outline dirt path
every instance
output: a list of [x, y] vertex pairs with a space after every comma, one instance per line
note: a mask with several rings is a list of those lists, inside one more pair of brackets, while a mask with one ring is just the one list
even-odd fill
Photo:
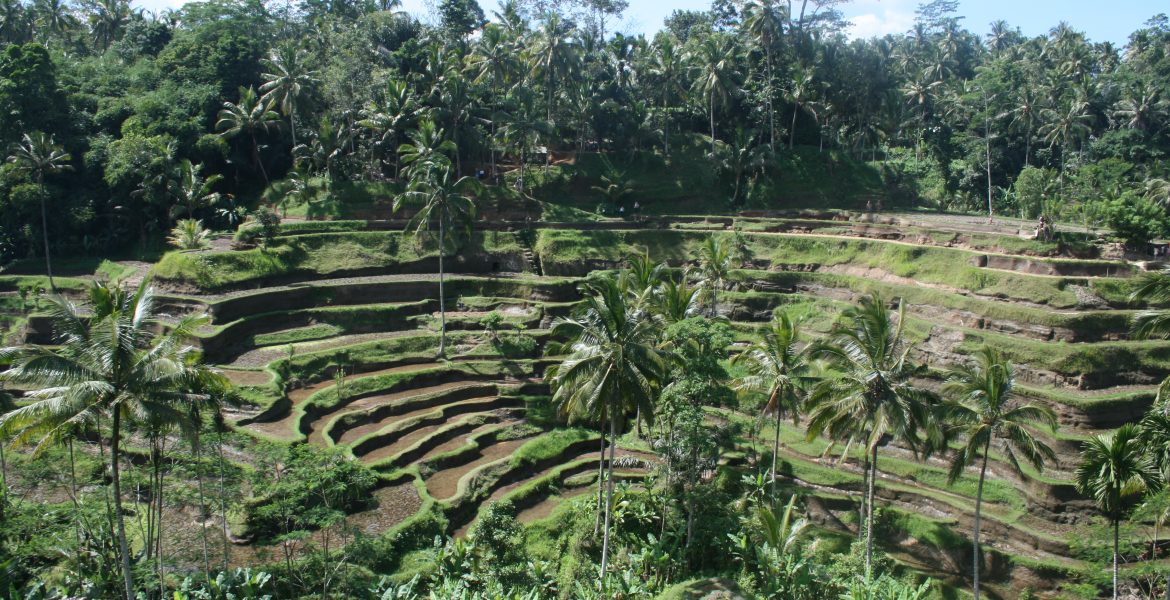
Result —
[[[335, 385], [335, 380], [329, 379], [291, 391], [288, 396], [292, 404], [288, 415], [276, 421], [252, 423], [246, 426], [269, 437], [289, 440], [296, 439], [296, 434], [293, 429], [297, 418], [296, 409], [302, 405], [310, 396], [318, 391]], [[398, 366], [371, 372], [350, 374], [343, 380], [347, 382], [359, 378], [414, 371], [440, 367], [442, 363], [417, 363]]]

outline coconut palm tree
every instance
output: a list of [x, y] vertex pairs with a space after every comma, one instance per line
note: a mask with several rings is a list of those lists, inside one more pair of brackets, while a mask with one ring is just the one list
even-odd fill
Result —
[[315, 70], [309, 69], [305, 63], [307, 54], [302, 50], [290, 45], [283, 45], [274, 50], [261, 62], [266, 70], [261, 76], [264, 81], [260, 88], [261, 98], [268, 105], [278, 107], [289, 121], [292, 148], [297, 147], [295, 123], [295, 117], [297, 102], [304, 93], [318, 83]]
[[584, 297], [582, 307], [576, 316], [558, 320], [553, 327], [553, 338], [569, 340], [552, 347], [551, 352], [567, 352], [566, 359], [545, 374], [553, 389], [553, 400], [565, 413], [599, 417], [603, 449], [605, 442], [605, 416], [609, 417], [610, 452], [607, 466], [601, 570], [603, 586], [608, 566], [611, 516], [613, 507], [613, 471], [619, 422], [633, 409], [641, 409], [644, 414], [652, 415], [655, 389], [666, 367], [665, 358], [657, 347], [658, 329], [655, 321], [642, 311], [634, 310], [616, 279], [609, 277], [583, 284], [582, 290]]
[[532, 63], [531, 68], [533, 76], [543, 76], [545, 85], [546, 101], [546, 120], [551, 123], [555, 121], [553, 117], [557, 82], [567, 77], [573, 70], [578, 59], [577, 48], [567, 31], [567, 27], [557, 14], [554, 12], [547, 15], [543, 22], [531, 48]]
[[1139, 428], [1132, 423], [1124, 425], [1111, 434], [1097, 435], [1085, 442], [1082, 450], [1081, 463], [1076, 472], [1074, 483], [1078, 492], [1092, 498], [1098, 509], [1107, 516], [1113, 527], [1113, 562], [1112, 567], [1113, 599], [1118, 600], [1119, 552], [1119, 528], [1127, 499], [1143, 492], [1158, 483], [1157, 469], [1141, 441]]
[[1067, 156], [1074, 142], [1081, 140], [1091, 131], [1089, 124], [1093, 116], [1088, 112], [1088, 103], [1081, 101], [1071, 101], [1062, 109], [1048, 108], [1041, 110], [1041, 119], [1043, 123], [1039, 131], [1044, 140], [1049, 143], [1050, 148], [1060, 144], [1061, 148], [1061, 166], [1059, 175], [1061, 195], [1064, 196], [1064, 180], [1067, 162]]
[[942, 420], [948, 430], [963, 439], [963, 445], [952, 458], [949, 476], [949, 483], [957, 481], [967, 467], [979, 461], [980, 467], [975, 506], [973, 544], [973, 587], [975, 600], [980, 597], [980, 525], [982, 497], [989, 457], [993, 444], [1012, 469], [1021, 474], [1020, 457], [1041, 472], [1045, 462], [1055, 460], [1055, 452], [1031, 432], [1030, 426], [1042, 424], [1054, 432], [1057, 422], [1054, 412], [1046, 406], [1014, 403], [1014, 366], [992, 347], [984, 346], [977, 355], [976, 364], [957, 367], [951, 370], [942, 391], [951, 399], [942, 406]]
[[689, 272], [685, 270], [678, 278], [666, 277], [659, 286], [655, 298], [655, 312], [669, 325], [699, 315], [702, 309], [702, 289], [688, 284]]
[[120, 38], [126, 27], [130, 24], [134, 11], [131, 7], [129, 0], [96, 0], [91, 5], [89, 19], [95, 47], [102, 51], [106, 50], [116, 41]]
[[0, 438], [9, 438], [17, 445], [39, 439], [39, 446], [60, 440], [62, 436], [101, 419], [110, 418], [110, 469], [115, 521], [127, 600], [133, 600], [135, 594], [130, 550], [123, 516], [120, 469], [123, 430], [127, 422], [150, 415], [152, 419], [190, 428], [191, 424], [184, 416], [190, 404], [202, 401], [207, 397], [198, 391], [210, 386], [227, 387], [221, 377], [197, 363], [198, 349], [186, 344], [206, 318], [190, 315], [167, 327], [164, 333], [156, 333], [159, 329], [153, 289], [146, 281], [134, 291], [122, 290], [95, 283], [89, 290], [89, 310], [85, 311], [59, 296], [53, 296], [51, 311], [56, 347], [28, 346], [0, 349], [0, 361], [10, 365], [0, 379], [30, 388], [32, 402], [0, 417]]
[[785, 98], [793, 107], [793, 114], [791, 126], [789, 133], [789, 150], [793, 149], [796, 129], [797, 118], [800, 111], [808, 108], [815, 95], [815, 70], [809, 66], [802, 63], [796, 66], [790, 75], [790, 82], [789, 87], [785, 94]]
[[897, 318], [893, 318], [881, 297], [875, 293], [862, 298], [859, 306], [846, 309], [832, 328], [826, 340], [817, 344], [810, 351], [813, 356], [825, 358], [836, 374], [820, 381], [809, 396], [808, 438], [823, 434], [833, 439], [855, 439], [864, 442], [866, 475], [865, 499], [863, 505], [866, 546], [866, 580], [872, 577], [874, 496], [879, 448], [887, 435], [899, 439], [917, 453], [930, 450], [919, 436], [930, 427], [933, 396], [915, 384], [914, 378], [925, 373], [925, 366], [912, 363], [908, 356], [913, 346], [903, 337], [904, 307], [900, 304]]
[[17, 170], [27, 174], [36, 181], [39, 189], [41, 219], [47, 277], [52, 291], [56, 292], [52, 271], [47, 221], [45, 176], [70, 170], [71, 155], [54, 142], [53, 136], [38, 132], [22, 135], [22, 141], [14, 149], [12, 154], [8, 156], [7, 161], [15, 166]]
[[765, 68], [764, 103], [769, 122], [770, 144], [774, 149], [776, 143], [775, 124], [773, 105], [774, 98], [773, 87], [775, 80], [773, 72], [773, 58], [775, 46], [782, 33], [783, 24], [787, 17], [785, 7], [780, 6], [775, 0], [752, 0], [743, 7], [743, 27], [748, 35], [765, 56]]
[[395, 156], [394, 178], [399, 178], [399, 156], [398, 151], [400, 138], [414, 120], [418, 118], [420, 110], [417, 96], [406, 82], [401, 80], [389, 80], [381, 105], [370, 103], [361, 113], [362, 119], [358, 122], [359, 126], [369, 129], [376, 135], [375, 145], [380, 148], [388, 148]]
[[254, 88], [241, 88], [239, 90], [240, 97], [238, 103], [224, 102], [218, 116], [216, 127], [222, 137], [230, 139], [242, 135], [247, 136], [251, 143], [251, 154], [254, 167], [258, 169], [263, 176], [266, 186], [270, 183], [266, 171], [260, 158], [257, 134], [264, 134], [274, 130], [280, 118], [279, 114], [271, 109], [271, 104], [261, 99]]
[[743, 364], [748, 374], [739, 380], [737, 388], [744, 391], [758, 392], [767, 395], [768, 400], [763, 409], [763, 415], [774, 414], [776, 418], [771, 472], [772, 496], [776, 497], [777, 467], [782, 419], [786, 415], [791, 416], [794, 424], [798, 424], [802, 401], [809, 382], [809, 362], [806, 347], [801, 340], [799, 320], [793, 318], [785, 311], [778, 311], [764, 333], [761, 340], [733, 358], [732, 365]]
[[1011, 117], [1011, 124], [1016, 127], [1023, 127], [1025, 135], [1025, 166], [1030, 165], [1031, 148], [1033, 132], [1040, 116], [1040, 105], [1035, 91], [1028, 87], [1026, 87], [1017, 93], [1008, 110], [998, 115], [997, 119]]
[[711, 142], [711, 154], [715, 155], [715, 113], [717, 105], [727, 105], [738, 90], [735, 65], [738, 57], [734, 41], [730, 36], [715, 34], [706, 38], [689, 54], [688, 59], [694, 66], [695, 74], [692, 85], [693, 91], [707, 97]]
[[712, 319], [718, 315], [718, 293], [730, 286], [733, 255], [733, 249], [731, 244], [725, 242], [722, 238], [711, 235], [705, 238], [699, 249], [699, 268], [696, 274], [699, 279], [699, 286], [703, 291], [703, 296], [708, 306]]
[[466, 234], [470, 234], [472, 223], [477, 213], [474, 196], [480, 189], [478, 181], [471, 177], [454, 178], [451, 166], [447, 165], [436, 176], [428, 177], [420, 172], [413, 177], [407, 190], [395, 198], [393, 209], [395, 214], [409, 207], [418, 210], [407, 223], [407, 231], [417, 235], [438, 226], [439, 294], [440, 317], [441, 321], [439, 357], [445, 356], [445, 309], [443, 260], [448, 248], [456, 245], [456, 231], [461, 230]]
[[444, 137], [445, 132], [427, 117], [420, 122], [418, 128], [410, 133], [408, 142], [401, 145], [398, 149], [401, 162], [405, 167], [405, 173], [412, 181], [432, 178], [452, 165], [449, 154], [454, 152], [455, 146], [452, 141]]
[[217, 183], [222, 180], [222, 175], [214, 174], [205, 177], [201, 174], [205, 165], [195, 164], [184, 158], [180, 164], [180, 176], [178, 181], [172, 183], [171, 190], [172, 195], [176, 201], [176, 208], [172, 208], [172, 218], [176, 217], [176, 209], [180, 207], [184, 208], [187, 219], [194, 219], [194, 210], [214, 205], [220, 198], [220, 194], [212, 190]]
[[686, 90], [683, 84], [684, 66], [680, 59], [677, 42], [674, 38], [667, 36], [659, 36], [655, 40], [649, 66], [646, 71], [656, 82], [660, 92], [660, 104], [659, 109], [661, 116], [665, 157], [670, 158], [670, 133], [671, 113], [677, 110], [677, 99], [685, 97]]
[[34, 0], [31, 9], [38, 27], [46, 38], [53, 36], [68, 39], [73, 31], [80, 25], [79, 21], [72, 11], [66, 0]]

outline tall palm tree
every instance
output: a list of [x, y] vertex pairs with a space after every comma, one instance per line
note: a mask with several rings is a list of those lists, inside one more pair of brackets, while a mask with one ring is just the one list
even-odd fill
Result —
[[[1162, 270], [1154, 272], [1143, 274], [1136, 289], [1129, 297], [1131, 303], [1144, 303], [1161, 306], [1170, 303], [1170, 270]], [[1170, 310], [1164, 309], [1147, 309], [1139, 312], [1134, 316], [1131, 326], [1131, 335], [1138, 339], [1165, 338], [1170, 337]]]
[[197, 363], [198, 350], [186, 343], [206, 320], [200, 316], [186, 316], [160, 334], [153, 289], [145, 281], [136, 291], [121, 290], [96, 283], [89, 289], [89, 311], [85, 311], [59, 296], [53, 296], [50, 314], [54, 327], [56, 347], [28, 346], [0, 349], [0, 361], [11, 365], [0, 378], [33, 389], [28, 395], [34, 401], [0, 417], [0, 437], [9, 437], [17, 444], [39, 439], [41, 445], [55, 441], [76, 428], [106, 418], [110, 418], [110, 467], [117, 534], [127, 600], [133, 600], [135, 594], [130, 550], [123, 517], [120, 470], [122, 434], [126, 422], [147, 416], [187, 427], [191, 423], [183, 417], [190, 404], [206, 398], [199, 390], [211, 385], [226, 386], [221, 377]]
[[1157, 469], [1142, 443], [1139, 428], [1131, 423], [1123, 426], [1111, 434], [1097, 435], [1085, 442], [1082, 451], [1082, 461], [1075, 474], [1075, 486], [1080, 493], [1091, 497], [1099, 510], [1107, 516], [1113, 526], [1113, 562], [1112, 567], [1113, 599], [1118, 600], [1119, 552], [1119, 526], [1122, 519], [1126, 499], [1139, 494], [1158, 483]]
[[566, 344], [554, 346], [552, 351], [567, 351], [566, 359], [546, 374], [553, 390], [553, 399], [566, 414], [581, 414], [599, 417], [603, 448], [605, 441], [605, 415], [609, 417], [610, 438], [602, 550], [602, 583], [604, 587], [608, 565], [611, 517], [613, 506], [613, 472], [618, 425], [633, 408], [641, 408], [644, 414], [653, 414], [653, 400], [657, 383], [665, 370], [665, 360], [657, 346], [657, 325], [642, 311], [634, 310], [629, 304], [625, 293], [615, 278], [609, 277], [583, 284], [584, 299], [578, 316], [558, 320], [553, 328], [555, 338], [569, 340]]
[[1060, 144], [1061, 148], [1060, 190], [1063, 198], [1064, 192], [1064, 183], [1067, 161], [1067, 156], [1073, 143], [1082, 139], [1091, 131], [1089, 126], [1092, 116], [1088, 111], [1088, 103], [1080, 101], [1072, 101], [1067, 104], [1063, 110], [1055, 108], [1046, 108], [1041, 111], [1041, 117], [1043, 124], [1039, 131], [1045, 141], [1049, 143], [1050, 148]]
[[989, 456], [993, 443], [1016, 473], [1022, 473], [1018, 459], [1022, 458], [1041, 472], [1045, 462], [1055, 460], [1055, 452], [1034, 435], [1028, 427], [1041, 423], [1054, 432], [1057, 424], [1055, 413], [1046, 406], [1014, 403], [1014, 366], [992, 347], [984, 346], [977, 355], [976, 364], [953, 368], [942, 391], [951, 398], [942, 408], [944, 426], [965, 440], [952, 459], [949, 475], [949, 483], [957, 481], [965, 469], [977, 461], [981, 462], [976, 496], [973, 543], [973, 587], [975, 600], [980, 597], [980, 525], [982, 497]]
[[679, 56], [677, 43], [672, 37], [661, 36], [655, 40], [653, 50], [651, 54], [648, 74], [656, 80], [660, 92], [659, 96], [664, 146], [664, 154], [668, 159], [670, 154], [669, 135], [671, 118], [671, 114], [675, 109], [676, 100], [684, 97], [686, 91], [682, 82], [683, 74], [683, 66]]
[[361, 112], [362, 120], [358, 121], [359, 126], [369, 129], [376, 135], [375, 145], [380, 148], [388, 148], [395, 157], [394, 178], [399, 178], [399, 139], [420, 113], [418, 98], [410, 87], [405, 81], [392, 79], [388, 82], [381, 105], [371, 103]]
[[265, 103], [279, 108], [289, 121], [292, 149], [297, 146], [296, 138], [295, 119], [297, 102], [304, 93], [318, 83], [315, 72], [306, 65], [306, 53], [299, 48], [289, 45], [283, 45], [271, 51], [270, 55], [261, 62], [267, 71], [260, 75], [264, 81], [259, 90], [263, 94], [261, 98]]
[[405, 174], [413, 180], [433, 178], [437, 174], [453, 165], [449, 154], [454, 152], [455, 146], [451, 140], [445, 138], [445, 130], [439, 127], [431, 119], [427, 118], [420, 122], [418, 128], [409, 134], [409, 141], [401, 145], [398, 150], [402, 164], [406, 166]]
[[487, 85], [492, 97], [492, 110], [489, 119], [491, 130], [490, 134], [491, 176], [494, 181], [497, 174], [496, 149], [496, 137], [502, 112], [501, 103], [518, 77], [520, 62], [516, 57], [517, 51], [516, 44], [504, 27], [490, 22], [484, 29], [469, 58], [469, 64], [476, 84]]
[[222, 175], [214, 174], [204, 177], [202, 171], [204, 164], [193, 164], [190, 160], [184, 159], [180, 164], [180, 178], [172, 184], [172, 195], [176, 201], [176, 208], [172, 210], [172, 218], [176, 217], [176, 209], [180, 207], [184, 208], [187, 219], [194, 219], [194, 210], [210, 206], [219, 201], [220, 194], [213, 191], [214, 186], [222, 179]]
[[21, 43], [27, 39], [29, 30], [29, 16], [21, 0], [0, 0], [0, 42], [5, 44], [16, 43]]
[[743, 28], [765, 57], [765, 68], [764, 103], [769, 122], [770, 145], [774, 148], [776, 143], [774, 109], [773, 108], [775, 79], [773, 69], [773, 56], [778, 40], [782, 34], [783, 23], [787, 18], [786, 9], [773, 0], [752, 0], [743, 7]]
[[872, 575], [874, 497], [879, 447], [887, 435], [900, 440], [916, 453], [929, 449], [918, 436], [931, 425], [932, 395], [915, 385], [914, 378], [924, 373], [925, 366], [912, 363], [908, 356], [913, 346], [903, 337], [904, 307], [900, 301], [897, 319], [893, 318], [880, 296], [875, 293], [862, 298], [859, 306], [850, 307], [833, 326], [826, 340], [815, 345], [811, 355], [826, 358], [837, 375], [821, 380], [814, 388], [809, 399], [809, 438], [824, 434], [834, 439], [858, 439], [864, 442], [866, 462], [866, 488], [863, 506], [866, 547], [865, 569], [867, 582]]
[[1025, 135], [1025, 166], [1030, 165], [1032, 138], [1035, 126], [1039, 119], [1041, 110], [1037, 96], [1031, 88], [1026, 87], [1018, 92], [1008, 110], [1001, 114], [997, 118], [1011, 117], [1011, 125], [1018, 127], [1023, 127]]
[[129, 0], [95, 0], [91, 5], [91, 11], [89, 18], [91, 29], [95, 45], [99, 50], [104, 51], [120, 38], [124, 30], [130, 23], [134, 12], [130, 5]]
[[813, 99], [815, 92], [815, 73], [812, 68], [804, 64], [798, 64], [793, 70], [790, 76], [790, 84], [786, 94], [786, 100], [793, 105], [793, 114], [791, 126], [789, 133], [789, 150], [793, 148], [795, 136], [797, 118], [800, 110], [806, 108]]
[[416, 207], [417, 211], [408, 222], [407, 231], [416, 234], [429, 230], [434, 226], [438, 226], [439, 292], [439, 302], [441, 323], [439, 357], [445, 356], [445, 309], [443, 260], [448, 247], [454, 247], [456, 231], [462, 229], [464, 233], [469, 234], [477, 211], [474, 196], [479, 190], [479, 182], [471, 177], [455, 178], [449, 165], [443, 167], [440, 173], [429, 176], [419, 173], [413, 177], [407, 191], [395, 198], [393, 209], [395, 214], [408, 207]]
[[1132, 86], [1126, 89], [1125, 94], [1116, 104], [1112, 113], [1115, 120], [1123, 127], [1145, 132], [1163, 119], [1167, 109], [1167, 104], [1161, 97], [1161, 91], [1156, 85], [1148, 84], [1143, 87]]
[[706, 97], [709, 116], [711, 143], [711, 154], [715, 155], [715, 113], [717, 105], [727, 105], [737, 90], [735, 63], [738, 57], [733, 38], [725, 35], [711, 35], [705, 39], [687, 56], [694, 66], [695, 74], [692, 85], [694, 91]]
[[716, 317], [718, 313], [718, 293], [730, 286], [733, 255], [733, 249], [731, 244], [714, 235], [710, 235], [705, 238], [699, 249], [699, 267], [696, 273], [699, 279], [699, 286], [703, 291], [703, 295], [709, 307], [710, 317]]
[[46, 270], [51, 290], [56, 292], [52, 271], [47, 221], [45, 176], [73, 169], [69, 163], [73, 157], [54, 141], [53, 136], [38, 132], [22, 135], [22, 141], [14, 149], [12, 154], [8, 156], [7, 161], [15, 166], [17, 170], [25, 173], [34, 179], [39, 187], [40, 207]]
[[765, 393], [769, 398], [763, 409], [763, 414], [774, 414], [776, 418], [771, 473], [773, 498], [776, 494], [777, 468], [782, 420], [786, 414], [792, 417], [794, 424], [798, 424], [803, 397], [808, 383], [809, 362], [806, 347], [801, 340], [799, 321], [791, 317], [787, 311], [780, 311], [774, 317], [768, 328], [764, 331], [762, 339], [743, 352], [735, 356], [732, 361], [732, 365], [743, 364], [749, 374], [741, 378], [737, 386], [741, 390]]
[[702, 289], [688, 284], [689, 272], [685, 271], [678, 278], [666, 277], [660, 285], [655, 296], [655, 312], [669, 325], [699, 315], [702, 309]]
[[270, 183], [266, 171], [260, 158], [257, 134], [265, 134], [275, 128], [280, 118], [279, 114], [271, 109], [271, 104], [258, 96], [255, 89], [241, 87], [239, 91], [240, 97], [238, 103], [224, 102], [223, 107], [219, 112], [216, 127], [222, 137], [230, 139], [242, 135], [247, 136], [251, 143], [251, 154], [254, 167], [261, 172], [266, 185]]
[[34, 0], [31, 8], [37, 25], [45, 37], [54, 36], [67, 39], [70, 35], [80, 24], [78, 19], [72, 11], [66, 0]]
[[547, 15], [542, 24], [531, 49], [533, 76], [543, 75], [546, 95], [546, 121], [554, 122], [553, 116], [557, 82], [566, 77], [574, 68], [578, 58], [576, 46], [566, 31], [566, 25], [555, 12]]

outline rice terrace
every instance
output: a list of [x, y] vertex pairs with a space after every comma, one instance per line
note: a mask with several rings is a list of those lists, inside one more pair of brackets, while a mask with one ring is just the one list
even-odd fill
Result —
[[1062, 20], [1062, 2], [1043, 16], [979, 22], [1001, 2], [891, 0], [886, 16], [905, 8], [909, 31], [876, 31], [866, 2], [840, 0], [683, 2], [667, 10], [648, 0], [442, 0], [425, 5], [385, 0], [236, 1], [0, 0], [0, 504], [0, 597], [16, 599], [719, 600], [1170, 599], [1170, 31], [1170, 19], [1120, 4], [1087, 33]]

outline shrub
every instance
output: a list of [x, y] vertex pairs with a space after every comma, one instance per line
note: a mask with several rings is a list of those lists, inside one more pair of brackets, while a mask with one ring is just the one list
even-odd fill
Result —
[[201, 220], [185, 219], [177, 222], [167, 239], [169, 244], [181, 250], [199, 250], [209, 247], [209, 237], [211, 232], [204, 228]]

